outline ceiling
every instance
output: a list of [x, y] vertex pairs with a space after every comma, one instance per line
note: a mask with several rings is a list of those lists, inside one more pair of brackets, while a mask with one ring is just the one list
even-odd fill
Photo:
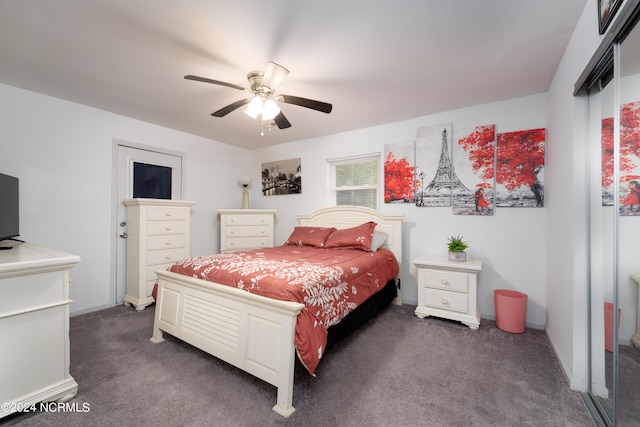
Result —
[[[249, 149], [337, 133], [546, 91], [587, 0], [456, 0], [440, 1], [418, 0], [334, 0], [314, 1], [292, 0], [19, 0], [0, 0], [0, 82]], [[280, 106], [293, 127], [281, 130], [276, 127], [260, 136], [260, 123], [237, 110], [222, 118], [211, 117], [211, 113], [237, 100], [248, 97], [248, 93], [231, 88], [183, 79], [187, 73], [248, 87], [246, 73], [252, 70], [262, 70], [270, 60], [291, 70], [276, 92], [333, 103], [333, 110], [329, 115], [286, 103]]]

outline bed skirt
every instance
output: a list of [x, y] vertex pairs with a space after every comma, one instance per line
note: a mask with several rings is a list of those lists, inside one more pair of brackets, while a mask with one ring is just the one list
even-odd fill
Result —
[[389, 305], [398, 295], [395, 279], [388, 281], [384, 288], [369, 298], [346, 316], [339, 323], [328, 328], [328, 335], [326, 347], [324, 353], [326, 353], [334, 344], [347, 337], [368, 321], [373, 318], [383, 309]]

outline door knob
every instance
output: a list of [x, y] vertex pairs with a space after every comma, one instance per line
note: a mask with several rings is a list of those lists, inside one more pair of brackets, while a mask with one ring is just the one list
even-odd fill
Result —
[[128, 236], [126, 232], [124, 232], [119, 235], [119, 236], [124, 239], [126, 239]]

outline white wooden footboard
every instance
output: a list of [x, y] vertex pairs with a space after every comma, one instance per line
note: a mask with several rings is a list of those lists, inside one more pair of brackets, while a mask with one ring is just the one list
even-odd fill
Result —
[[163, 331], [176, 337], [277, 387], [277, 403], [272, 409], [286, 418], [296, 410], [292, 405], [295, 357], [294, 337], [297, 316], [303, 308], [302, 304], [271, 299], [227, 286], [201, 280], [166, 271], [156, 271], [159, 280], [152, 340], [155, 344], [163, 341]]

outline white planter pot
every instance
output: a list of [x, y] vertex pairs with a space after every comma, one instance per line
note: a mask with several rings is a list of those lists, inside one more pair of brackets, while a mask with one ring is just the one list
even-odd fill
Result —
[[448, 252], [448, 259], [452, 261], [459, 262], [466, 262], [467, 260], [467, 253], [463, 251], [464, 252]]

